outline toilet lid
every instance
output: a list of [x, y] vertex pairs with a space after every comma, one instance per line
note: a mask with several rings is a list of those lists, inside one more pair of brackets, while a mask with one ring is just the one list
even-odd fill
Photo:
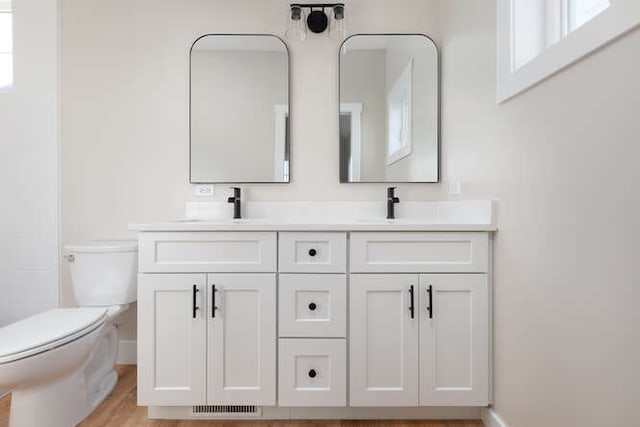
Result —
[[6, 363], [48, 350], [83, 336], [103, 324], [106, 318], [106, 309], [101, 307], [81, 307], [77, 308], [58, 308], [41, 313], [0, 328], [0, 363]]
[[74, 252], [79, 253], [98, 253], [121, 252], [130, 252], [138, 250], [138, 240], [115, 240], [107, 241], [98, 240], [94, 241], [91, 241], [75, 243], [71, 243], [64, 246], [65, 253], [70, 253]]

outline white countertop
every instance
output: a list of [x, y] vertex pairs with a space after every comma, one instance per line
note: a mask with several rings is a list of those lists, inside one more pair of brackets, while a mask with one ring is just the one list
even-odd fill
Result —
[[406, 202], [396, 205], [396, 220], [386, 220], [386, 204], [378, 202], [247, 202], [243, 204], [243, 215], [247, 217], [236, 221], [232, 219], [232, 205], [223, 202], [207, 203], [187, 203], [187, 219], [157, 222], [130, 224], [128, 229], [139, 231], [497, 231], [494, 201], [477, 201]]
[[422, 223], [406, 221], [395, 221], [335, 223], [315, 223], [295, 224], [289, 223], [285, 224], [268, 221], [252, 220], [239, 222], [229, 221], [173, 221], [138, 224], [131, 224], [128, 229], [140, 231], [497, 231], [496, 227], [490, 224], [430, 223]]

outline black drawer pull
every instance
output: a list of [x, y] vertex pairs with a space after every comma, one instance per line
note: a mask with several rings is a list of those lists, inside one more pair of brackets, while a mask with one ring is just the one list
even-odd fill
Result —
[[310, 248], [308, 252], [309, 256], [313, 257], [317, 255], [317, 250], [314, 248]]
[[310, 311], [312, 311], [316, 310], [317, 306], [317, 304], [313, 302], [312, 302], [310, 303], [309, 303], [308, 307]]
[[212, 285], [212, 318], [215, 318], [215, 313], [218, 308], [216, 305], [216, 294], [217, 290], [215, 285]]
[[409, 308], [411, 319], [414, 319], [414, 285], [411, 285], [409, 289], [410, 295], [410, 304]]
[[196, 304], [197, 302], [197, 292], [199, 292], [199, 290], [196, 284], [194, 284], [192, 288], [192, 316], [195, 320], [196, 316], [196, 313], [199, 308]]
[[429, 300], [429, 307], [428, 305], [427, 310], [429, 313], [429, 318], [432, 319], [433, 317], [433, 308], [432, 293], [433, 295], [432, 285], [429, 285], [426, 291], [427, 291]]
[[316, 370], [312, 369], [310, 371], [309, 369], [308, 375], [310, 378], [314, 378], [318, 375], [317, 374]]

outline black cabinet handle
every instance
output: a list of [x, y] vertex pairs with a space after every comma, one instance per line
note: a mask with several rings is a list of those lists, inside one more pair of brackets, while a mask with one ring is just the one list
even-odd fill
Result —
[[310, 378], [314, 378], [318, 375], [317, 374], [316, 370], [312, 369], [310, 371], [309, 369], [308, 375]]
[[195, 320], [196, 316], [196, 313], [199, 308], [196, 304], [197, 304], [197, 292], [199, 292], [199, 290], [196, 284], [194, 284], [192, 290], [192, 316]]
[[414, 285], [411, 285], [409, 289], [410, 295], [410, 305], [409, 310], [411, 314], [411, 319], [414, 319]]
[[316, 256], [317, 252], [318, 251], [314, 248], [310, 248], [312, 249], [309, 249], [308, 254], [312, 257]]
[[215, 312], [218, 308], [216, 305], [215, 301], [216, 299], [216, 294], [217, 290], [215, 285], [212, 285], [212, 308], [212, 318], [215, 318]]
[[428, 305], [427, 310], [429, 313], [429, 318], [432, 319], [433, 317], [433, 308], [432, 293], [433, 293], [432, 289], [432, 285], [429, 285], [427, 289], [427, 291], [429, 298], [429, 307]]
[[312, 302], [310, 303], [309, 303], [308, 307], [310, 311], [314, 311], [317, 307], [316, 303]]

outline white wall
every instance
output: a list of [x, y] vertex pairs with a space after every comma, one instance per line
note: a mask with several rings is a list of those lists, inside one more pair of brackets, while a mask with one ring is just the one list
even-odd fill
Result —
[[[61, 84], [62, 244], [74, 240], [103, 238], [136, 238], [135, 233], [127, 230], [127, 224], [184, 217], [184, 202], [194, 199], [188, 180], [188, 49], [198, 36], [208, 33], [283, 33], [288, 22], [289, 2], [260, 0], [226, 1], [115, 0], [108, 2], [96, 0], [61, 0]], [[339, 40], [311, 34], [305, 41], [290, 43], [292, 65], [291, 184], [267, 185], [243, 185], [243, 200], [385, 200], [385, 184], [340, 184], [338, 154], [337, 67]], [[401, 0], [393, 2], [394, 9], [385, 0], [351, 0], [346, 2], [345, 13], [351, 32], [424, 32], [438, 38], [437, 0]], [[400, 186], [397, 192], [402, 200], [437, 198], [441, 186]], [[62, 264], [62, 302], [67, 305], [74, 305], [67, 268]], [[219, 185], [214, 200], [222, 200], [230, 195], [226, 185]], [[122, 330], [125, 338], [135, 334], [134, 321], [127, 321]]]
[[496, 198], [499, 204], [499, 227], [494, 246], [494, 300], [495, 410], [510, 427], [589, 427], [638, 425], [638, 403], [640, 399], [640, 275], [637, 268], [640, 257], [640, 198], [637, 187], [640, 182], [640, 129], [638, 125], [640, 106], [640, 30], [636, 30], [500, 106], [495, 103], [496, 24], [494, 0], [443, 0], [443, 152], [445, 176], [461, 180], [464, 198]]
[[14, 85], [12, 91], [0, 95], [0, 326], [56, 306], [58, 302], [58, 165], [57, 86], [58, 68], [57, 45], [57, 0], [20, 0], [14, 2]]

